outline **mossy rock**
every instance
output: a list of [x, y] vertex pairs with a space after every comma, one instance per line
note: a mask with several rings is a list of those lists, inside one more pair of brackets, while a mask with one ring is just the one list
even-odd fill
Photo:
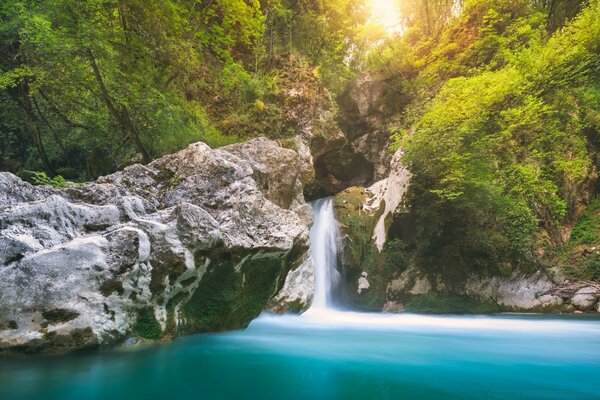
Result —
[[91, 328], [87, 327], [82, 329], [75, 329], [66, 334], [58, 334], [55, 332], [49, 332], [45, 331], [43, 338], [32, 340], [22, 345], [3, 347], [0, 344], [0, 355], [19, 354], [35, 354], [39, 353], [50, 354], [64, 354], [89, 350], [94, 349], [98, 347], [98, 343]]
[[406, 311], [424, 313], [456, 313], [460, 314], [469, 313], [494, 313], [504, 311], [501, 306], [491, 301], [482, 301], [471, 296], [451, 294], [443, 294], [433, 291], [426, 294], [414, 296], [406, 305]]
[[155, 297], [161, 294], [166, 288], [165, 280], [168, 276], [168, 282], [171, 284], [175, 282], [177, 278], [187, 270], [184, 258], [169, 249], [155, 254], [151, 261], [152, 266], [150, 288], [151, 293]]
[[133, 331], [136, 335], [146, 339], [160, 339], [162, 331], [161, 326], [156, 319], [153, 308], [151, 307], [146, 307], [138, 311], [135, 325], [133, 327]]
[[113, 292], [117, 292], [119, 295], [123, 295], [124, 291], [121, 280], [117, 278], [113, 278], [105, 281], [101, 284], [99, 289], [102, 294], [106, 297], [110, 296]]
[[219, 331], [227, 329], [244, 327], [261, 312], [266, 304], [277, 288], [278, 279], [284, 270], [284, 263], [282, 259], [276, 256], [253, 256], [242, 261], [237, 257], [232, 257], [213, 264], [205, 274], [191, 297], [182, 308], [186, 318], [186, 331]]

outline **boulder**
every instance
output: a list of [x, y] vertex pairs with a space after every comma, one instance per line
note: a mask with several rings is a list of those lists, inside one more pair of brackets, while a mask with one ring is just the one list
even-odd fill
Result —
[[586, 286], [576, 291], [574, 295], [571, 298], [571, 304], [579, 310], [584, 311], [589, 311], [593, 309], [597, 302], [600, 292], [594, 287], [590, 286]]
[[153, 339], [191, 333], [244, 327], [255, 318], [283, 284], [290, 269], [297, 269], [307, 257], [310, 214], [304, 201], [300, 176], [301, 161], [294, 151], [280, 147], [274, 142], [262, 138], [214, 150], [202, 143], [195, 143], [180, 152], [159, 159], [147, 165], [134, 165], [93, 182], [61, 190], [31, 185], [8, 173], [0, 173], [0, 353], [29, 352], [63, 352], [124, 342], [129, 337]]
[[553, 289], [556, 285], [546, 273], [540, 270], [532, 274], [527, 274], [516, 272], [509, 276], [484, 276], [471, 274], [465, 282], [460, 294], [463, 294], [484, 300], [492, 299], [496, 303], [502, 306], [509, 307], [520, 310], [524, 310], [533, 309], [539, 307], [554, 306], [562, 304], [562, 300], [558, 296], [550, 295], [541, 295]]

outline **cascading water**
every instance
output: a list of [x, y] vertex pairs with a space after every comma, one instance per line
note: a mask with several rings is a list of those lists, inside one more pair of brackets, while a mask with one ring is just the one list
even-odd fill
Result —
[[337, 248], [339, 232], [334, 210], [333, 201], [330, 197], [312, 202], [312, 206], [314, 213], [314, 223], [310, 231], [311, 249], [311, 254], [315, 267], [315, 286], [312, 304], [309, 312], [329, 310], [333, 308], [332, 299], [332, 294], [339, 283], [341, 276], [337, 269], [337, 261], [338, 259]]

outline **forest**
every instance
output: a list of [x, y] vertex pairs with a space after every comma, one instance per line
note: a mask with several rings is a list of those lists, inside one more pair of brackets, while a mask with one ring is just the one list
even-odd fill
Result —
[[[392, 149], [401, 148], [413, 177], [407, 200], [415, 229], [407, 242], [423, 260], [451, 259], [485, 265], [507, 260], [518, 262], [535, 258], [533, 252], [548, 243], [560, 247], [569, 241], [569, 233], [584, 211], [595, 222], [600, 115], [600, 2], [596, 0], [397, 0], [398, 16], [390, 15], [383, 6], [376, 15], [377, 0], [88, 0], [7, 0], [0, 5], [0, 170], [11, 171], [29, 182], [62, 186], [93, 179], [137, 162], [145, 163], [200, 140], [215, 148], [261, 135], [282, 141], [294, 136], [297, 128], [289, 117], [281, 89], [291, 79], [316, 80], [326, 87], [334, 102], [341, 103], [347, 90], [360, 76], [373, 75], [385, 83], [385, 95], [377, 110], [384, 118]], [[592, 258], [580, 274], [600, 278], [600, 260]], [[600, 235], [593, 230], [579, 235], [594, 244]]]

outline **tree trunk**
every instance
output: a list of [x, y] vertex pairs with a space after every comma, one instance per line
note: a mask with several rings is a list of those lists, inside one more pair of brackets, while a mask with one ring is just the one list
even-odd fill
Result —
[[100, 89], [103, 101], [106, 105], [109, 112], [119, 125], [123, 132], [125, 137], [132, 139], [135, 146], [142, 156], [145, 163], [152, 161], [152, 158], [147, 150], [139, 138], [139, 133], [132, 121], [126, 106], [122, 105], [117, 109], [104, 83], [98, 66], [91, 50], [88, 49], [88, 55], [95, 77]]
[[26, 114], [26, 123], [27, 129], [32, 138], [39, 156], [47, 173], [54, 175], [55, 173], [51, 165], [46, 152], [36, 123], [29, 91], [25, 83], [24, 85], [19, 88], [20, 96], [20, 103]]

